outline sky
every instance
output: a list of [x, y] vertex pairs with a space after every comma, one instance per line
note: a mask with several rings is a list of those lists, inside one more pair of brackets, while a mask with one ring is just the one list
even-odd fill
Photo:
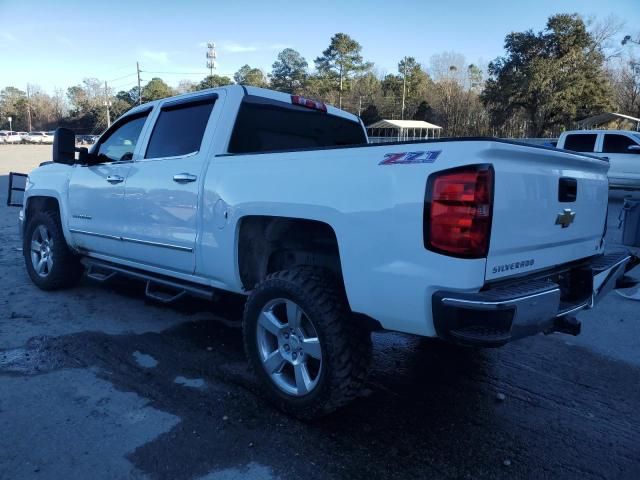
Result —
[[413, 56], [427, 68], [432, 55], [448, 51], [462, 53], [470, 63], [484, 64], [502, 54], [505, 35], [511, 31], [542, 30], [549, 15], [569, 12], [602, 19], [612, 14], [627, 22], [625, 32], [634, 35], [640, 34], [640, 0], [457, 0], [453, 1], [409, 0], [365, 1], [354, 0], [290, 1], [278, 0], [256, 1], [227, 0], [223, 1], [156, 0], [152, 2], [111, 0], [107, 1], [0, 0], [0, 89], [10, 85], [25, 89], [27, 84], [37, 85], [48, 93], [80, 83], [83, 78], [94, 77], [105, 81], [116, 91], [133, 87], [136, 83], [136, 60], [140, 63], [143, 83], [158, 75], [174, 87], [180, 79], [201, 80], [206, 74], [206, 42], [213, 41], [217, 44], [218, 66], [214, 73], [231, 75], [245, 63], [269, 71], [279, 51], [287, 47], [297, 49], [313, 67], [313, 61], [328, 46], [331, 36], [338, 32], [347, 33], [361, 44], [364, 59], [374, 62], [380, 73], [397, 71], [397, 62], [404, 56]]

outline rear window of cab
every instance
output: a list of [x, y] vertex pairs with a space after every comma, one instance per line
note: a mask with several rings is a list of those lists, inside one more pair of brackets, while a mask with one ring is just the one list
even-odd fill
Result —
[[318, 110], [250, 95], [244, 98], [235, 123], [228, 149], [229, 153], [252, 153], [274, 151], [366, 144], [367, 140], [364, 130], [359, 122], [354, 121]]

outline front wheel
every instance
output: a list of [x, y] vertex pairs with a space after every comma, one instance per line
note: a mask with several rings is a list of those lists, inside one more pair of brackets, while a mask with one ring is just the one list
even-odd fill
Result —
[[344, 405], [356, 397], [366, 377], [371, 353], [371, 342], [370, 333], [354, 323], [338, 284], [329, 273], [317, 268], [301, 267], [274, 273], [256, 287], [249, 297], [245, 309], [243, 327], [245, 349], [251, 366], [269, 399], [286, 412], [300, 418], [314, 418], [331, 412]]
[[33, 283], [43, 290], [54, 290], [74, 286], [80, 278], [83, 270], [79, 260], [68, 247], [63, 234], [59, 216], [57, 212], [49, 211], [41, 211], [30, 216], [24, 233], [23, 246], [23, 253], [27, 271]]

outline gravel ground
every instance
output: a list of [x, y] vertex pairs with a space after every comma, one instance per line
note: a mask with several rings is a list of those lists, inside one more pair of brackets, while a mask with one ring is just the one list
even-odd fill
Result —
[[[263, 402], [245, 365], [237, 323], [241, 305], [232, 299], [214, 304], [191, 300], [169, 307], [146, 301], [140, 284], [121, 281], [101, 286], [86, 280], [76, 289], [46, 294], [33, 286], [25, 273], [16, 227], [17, 209], [4, 207], [0, 206], [0, 277], [4, 282], [0, 295], [0, 479], [113, 479], [128, 478], [175, 479], [294, 479], [521, 478], [640, 479], [640, 304], [611, 294], [596, 311], [582, 312], [583, 334], [578, 337], [556, 335], [531, 337], [496, 350], [460, 349], [403, 334], [375, 334], [375, 358], [372, 374], [361, 398], [347, 408], [320, 421], [304, 423], [287, 418]], [[0, 189], [5, 192], [8, 170], [25, 172], [50, 156], [50, 146], [0, 146]], [[611, 195], [609, 239], [612, 244], [619, 240], [616, 217], [624, 194]]]

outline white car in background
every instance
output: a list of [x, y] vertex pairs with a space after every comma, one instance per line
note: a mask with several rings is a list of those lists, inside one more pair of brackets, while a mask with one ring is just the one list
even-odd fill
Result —
[[557, 144], [557, 148], [579, 152], [591, 153], [604, 158], [609, 161], [610, 166], [608, 174], [610, 188], [617, 189], [640, 189], [640, 132], [621, 130], [577, 130], [562, 133]]
[[21, 143], [22, 140], [18, 132], [12, 131], [2, 131], [4, 132], [0, 132], [1, 143], [14, 144]]
[[25, 141], [29, 143], [53, 143], [53, 137], [46, 132], [40, 131], [31, 132], [25, 137]]

